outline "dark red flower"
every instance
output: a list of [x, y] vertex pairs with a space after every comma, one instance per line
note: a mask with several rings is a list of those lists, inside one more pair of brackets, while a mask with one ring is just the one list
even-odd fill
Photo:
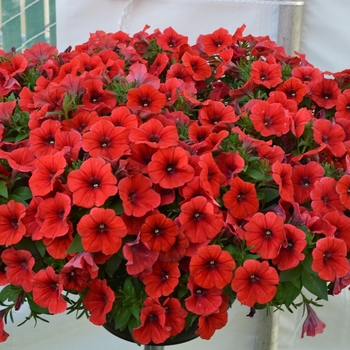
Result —
[[160, 93], [157, 89], [152, 86], [148, 84], [141, 84], [138, 88], [130, 89], [127, 94], [127, 106], [132, 109], [141, 110], [152, 113], [160, 113], [162, 108], [164, 107], [166, 102], [166, 98], [164, 94]]
[[314, 189], [314, 185], [316, 181], [320, 180], [324, 174], [324, 170], [322, 166], [318, 163], [314, 161], [311, 161], [305, 165], [297, 165], [293, 166], [292, 175], [291, 179], [293, 184], [294, 192], [294, 198], [296, 202], [302, 204], [306, 201], [310, 201], [310, 192]]
[[73, 204], [86, 208], [90, 208], [94, 206], [100, 206], [104, 204], [108, 197], [116, 194], [118, 190], [116, 185], [117, 181], [116, 177], [112, 173], [110, 164], [105, 162], [102, 158], [88, 158], [82, 165], [80, 169], [71, 171], [68, 175], [67, 180], [68, 189], [73, 192]]
[[98, 325], [102, 325], [106, 323], [106, 316], [112, 309], [115, 298], [113, 290], [108, 286], [106, 280], [95, 279], [88, 283], [89, 289], [83, 301], [84, 305], [90, 314], [89, 319], [93, 324]]
[[254, 184], [241, 180], [237, 175], [232, 181], [230, 190], [226, 192], [223, 196], [223, 201], [225, 206], [229, 211], [232, 216], [238, 219], [242, 219], [250, 216], [254, 214], [258, 211], [259, 206], [259, 202], [255, 188]]
[[149, 246], [150, 250], [163, 251], [167, 251], [175, 244], [176, 240], [176, 236], [178, 233], [178, 228], [175, 224], [173, 220], [160, 213], [148, 216], [144, 223], [141, 227], [140, 240]]
[[287, 133], [290, 129], [290, 119], [288, 111], [284, 108], [282, 104], [278, 103], [271, 103], [271, 104], [266, 101], [259, 101], [252, 106], [250, 118], [254, 125], [255, 130], [259, 132], [263, 136], [268, 136], [275, 135], [279, 137]]
[[15, 202], [14, 200], [10, 200], [7, 204], [0, 204], [0, 245], [4, 245], [7, 247], [14, 244], [18, 243], [26, 233], [26, 228], [22, 220], [24, 217], [26, 212], [26, 208], [24, 204], [19, 202]]
[[14, 248], [10, 248], [3, 251], [1, 255], [1, 260], [6, 266], [6, 276], [8, 283], [12, 284], [16, 286], [21, 286], [26, 293], [32, 291], [32, 280], [34, 273], [32, 269], [34, 265], [35, 261], [30, 252], [26, 250], [15, 250]]
[[272, 259], [276, 258], [285, 240], [285, 235], [282, 217], [272, 212], [268, 212], [265, 214], [259, 212], [253, 215], [249, 222], [244, 227], [246, 232], [245, 237], [247, 246], [252, 248], [250, 250], [260, 255], [264, 259]]
[[337, 181], [330, 177], [323, 177], [319, 180], [314, 183], [314, 189], [310, 193], [310, 197], [312, 201], [311, 206], [314, 211], [319, 214], [324, 214], [331, 211], [336, 210], [343, 212], [345, 208], [339, 199], [339, 195], [336, 190]]
[[341, 239], [333, 237], [328, 236], [318, 240], [315, 247], [312, 252], [313, 261], [311, 266], [314, 271], [317, 272], [320, 278], [327, 281], [334, 281], [336, 277], [343, 277], [348, 273], [349, 269], [349, 263], [346, 257], [347, 253], [347, 247], [345, 242]]
[[278, 161], [273, 164], [271, 168], [272, 170], [272, 177], [274, 181], [278, 184], [280, 197], [285, 201], [292, 202], [294, 202], [294, 189], [291, 177], [292, 175], [292, 166], [289, 164], [283, 164]]
[[279, 282], [279, 278], [276, 270], [266, 261], [261, 262], [257, 260], [246, 260], [241, 267], [238, 267], [235, 271], [234, 277], [231, 283], [231, 287], [237, 294], [237, 298], [242, 304], [253, 307], [255, 303], [262, 304], [267, 303], [273, 299], [277, 290], [276, 286]]
[[304, 232], [293, 225], [289, 224], [285, 224], [284, 229], [286, 237], [286, 241], [283, 243], [278, 255], [271, 261], [276, 265], [277, 265], [279, 270], [284, 270], [291, 269], [297, 266], [300, 261], [304, 260], [305, 256], [302, 252], [306, 245], [306, 236]]
[[350, 209], [350, 175], [344, 174], [338, 181], [336, 185], [336, 191], [339, 195], [339, 199], [342, 204], [347, 208], [345, 209]]
[[204, 196], [197, 196], [181, 205], [181, 211], [178, 217], [180, 225], [180, 229], [186, 236], [191, 243], [203, 243], [215, 237], [220, 231], [223, 225], [223, 221], [221, 215], [214, 212], [214, 207]]
[[118, 182], [119, 195], [123, 202], [124, 213], [129, 216], [142, 217], [148, 212], [158, 207], [160, 203], [160, 195], [156, 191], [152, 189], [152, 181], [147, 177], [139, 173], [133, 176], [129, 176], [122, 179]]
[[182, 186], [194, 177], [194, 169], [189, 164], [188, 153], [180, 147], [168, 147], [170, 148], [160, 149], [153, 155], [151, 160], [148, 165], [148, 172], [152, 182], [158, 184], [164, 188], [176, 188]]
[[184, 66], [188, 74], [190, 74], [195, 81], [200, 81], [210, 77], [212, 73], [211, 69], [206, 60], [198, 55], [193, 55], [188, 52], [185, 52], [181, 58], [183, 66]]
[[129, 144], [128, 135], [129, 133], [127, 129], [123, 127], [115, 127], [113, 123], [106, 119], [102, 119], [93, 124], [89, 131], [84, 134], [82, 140], [82, 147], [85, 151], [89, 153], [91, 157], [96, 157], [100, 156], [106, 158], [110, 160], [117, 160], [125, 154], [129, 149], [128, 142]]
[[141, 326], [134, 328], [132, 334], [135, 340], [142, 344], [148, 344], [152, 342], [156, 344], [160, 344], [170, 337], [171, 333], [171, 327], [166, 326], [166, 312], [165, 308], [161, 306], [158, 302], [151, 298], [147, 298], [145, 302], [148, 302], [148, 305], [142, 308], [140, 316]]
[[252, 81], [256, 84], [262, 85], [269, 89], [278, 85], [283, 82], [282, 77], [281, 68], [280, 64], [276, 63], [268, 63], [261, 60], [252, 62], [251, 77]]
[[29, 180], [29, 186], [34, 196], [44, 196], [53, 190], [55, 183], [61, 174], [63, 174], [67, 163], [63, 155], [59, 153], [54, 153], [56, 154], [50, 155], [42, 156], [36, 159], [35, 164], [36, 168], [32, 174]]
[[167, 262], [157, 261], [152, 267], [152, 272], [143, 278], [142, 280], [145, 285], [145, 293], [152, 298], [158, 298], [162, 296], [169, 296], [175, 289], [179, 282], [180, 275], [179, 264], [178, 262]]
[[77, 224], [77, 230], [82, 239], [82, 245], [85, 251], [90, 252], [101, 252], [107, 255], [117, 253], [121, 247], [122, 243], [122, 239], [127, 233], [126, 227], [122, 219], [118, 216], [116, 216], [114, 209], [92, 208], [89, 214], [83, 216]]
[[187, 298], [185, 299], [185, 303], [187, 310], [194, 313], [198, 315], [206, 315], [211, 314], [218, 311], [222, 303], [222, 290], [216, 287], [211, 288], [207, 289], [201, 287], [196, 284], [192, 276], [191, 275], [188, 279], [187, 289], [188, 288], [192, 294]]
[[229, 252], [223, 251], [219, 245], [211, 245], [209, 246], [199, 248], [196, 255], [192, 256], [189, 267], [191, 276], [193, 276], [194, 282], [201, 287], [208, 289], [215, 287], [222, 289], [231, 282], [233, 273], [236, 266], [235, 262]]
[[305, 332], [307, 336], [316, 336], [314, 335], [319, 334], [323, 333], [324, 329], [326, 326], [326, 324], [320, 320], [315, 312], [308, 303], [306, 303], [307, 315], [302, 327], [302, 332], [301, 337], [303, 339]]
[[48, 308], [48, 311], [52, 314], [62, 313], [62, 312], [66, 311], [67, 304], [62, 295], [63, 287], [62, 283], [59, 280], [59, 275], [55, 273], [55, 272], [51, 266], [48, 266], [45, 270], [43, 269], [38, 272], [33, 278], [33, 299], [36, 304], [44, 308]]

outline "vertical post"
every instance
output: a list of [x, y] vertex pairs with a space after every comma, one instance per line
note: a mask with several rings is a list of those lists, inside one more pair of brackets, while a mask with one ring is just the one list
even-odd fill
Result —
[[278, 45], [284, 46], [288, 55], [292, 55], [296, 51], [300, 50], [301, 33], [302, 23], [303, 9], [304, 1], [292, 0], [296, 5], [280, 5], [279, 13], [278, 28], [278, 36], [277, 41]]
[[45, 42], [45, 26], [44, 5], [44, 1], [26, 0], [25, 2], [26, 8], [25, 12], [26, 28], [26, 43], [25, 47], [31, 47], [34, 43], [39, 42]]
[[2, 46], [5, 51], [10, 51], [12, 47], [18, 48], [22, 46], [21, 29], [20, 4], [20, 0], [7, 0], [5, 1], [1, 1], [1, 27], [3, 43]]
[[57, 39], [56, 26], [56, 0], [49, 0], [49, 16], [50, 34], [50, 44], [56, 46]]
[[279, 313], [277, 310], [275, 313], [271, 307], [270, 310], [257, 310], [257, 311], [254, 317], [258, 318], [256, 337], [255, 345], [254, 350], [278, 350], [278, 340], [279, 318]]
[[164, 346], [160, 345], [159, 346], [157, 345], [145, 345], [144, 350], [164, 350]]

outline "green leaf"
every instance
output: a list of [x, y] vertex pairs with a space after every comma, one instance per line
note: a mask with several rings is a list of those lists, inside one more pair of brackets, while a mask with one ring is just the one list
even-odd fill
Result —
[[114, 320], [116, 329], [124, 330], [127, 326], [130, 318], [132, 314], [130, 308], [131, 307], [122, 306], [120, 307], [119, 307], [116, 313]]
[[260, 181], [265, 180], [265, 173], [262, 173], [258, 171], [253, 169], [250, 169], [245, 173], [255, 180]]
[[134, 286], [131, 280], [131, 277], [130, 277], [126, 279], [124, 283], [123, 290], [124, 294], [131, 297], [136, 297], [136, 294]]
[[32, 198], [32, 194], [30, 189], [28, 188], [30, 187], [22, 186], [17, 188], [11, 193], [20, 197], [24, 200], [27, 200]]
[[38, 305], [33, 301], [31, 297], [30, 298], [28, 293], [27, 295], [27, 299], [29, 306], [33, 313], [38, 314], [46, 314], [50, 315], [50, 313], [47, 308], [43, 308]]
[[14, 302], [17, 298], [20, 293], [21, 293], [22, 289], [23, 288], [11, 285], [7, 285], [1, 290], [0, 295], [0, 302], [4, 303], [6, 300]]
[[6, 182], [2, 181], [0, 181], [0, 196], [7, 198], [8, 198], [8, 191]]
[[298, 266], [292, 269], [281, 271], [280, 276], [280, 282], [284, 282], [291, 281], [298, 279], [301, 275], [303, 270], [301, 265], [298, 265]]
[[266, 203], [268, 203], [273, 200], [279, 197], [279, 190], [274, 188], [260, 188], [257, 192], [258, 195], [262, 194], [264, 199]]
[[41, 240], [37, 240], [36, 242], [35, 240], [35, 246], [41, 257], [44, 257], [46, 253], [46, 247], [42, 241]]
[[141, 307], [139, 305], [135, 304], [130, 307], [130, 311], [134, 317], [138, 319], [140, 315]]
[[285, 286], [284, 291], [285, 295], [284, 296], [284, 304], [285, 304], [288, 309], [290, 306], [296, 298], [300, 295], [301, 290], [301, 286], [300, 288], [295, 287], [293, 283], [291, 282], [285, 282], [284, 285]]
[[122, 259], [118, 254], [114, 254], [111, 258], [106, 261], [106, 266], [105, 270], [108, 275], [112, 278], [114, 274], [117, 270], [121, 263]]
[[28, 204], [24, 199], [19, 196], [15, 194], [10, 194], [8, 197], [9, 200], [13, 199], [14, 201], [19, 202], [25, 205], [26, 206], [28, 206]]
[[319, 298], [326, 300], [328, 300], [327, 284], [326, 281], [322, 280], [319, 276], [313, 273], [311, 273], [307, 270], [303, 268], [301, 279], [302, 279], [302, 283], [307, 290]]
[[68, 254], [77, 252], [81, 252], [85, 250], [84, 249], [81, 242], [81, 236], [78, 234], [76, 234], [71, 244], [66, 253]]

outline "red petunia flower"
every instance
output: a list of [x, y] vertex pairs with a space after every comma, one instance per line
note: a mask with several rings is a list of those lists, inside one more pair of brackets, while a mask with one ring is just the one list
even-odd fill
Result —
[[323, 333], [324, 329], [325, 329], [326, 325], [323, 321], [320, 320], [315, 312], [308, 303], [306, 303], [307, 315], [302, 327], [302, 332], [301, 337], [303, 339], [305, 332], [307, 336], [316, 336], [314, 335], [319, 334]]
[[89, 214], [83, 216], [77, 224], [77, 231], [82, 238], [81, 240], [84, 250], [88, 252], [101, 252], [107, 255], [117, 253], [121, 247], [122, 243], [122, 239], [127, 233], [126, 227], [122, 219], [116, 215], [114, 209], [92, 208]]
[[150, 298], [146, 298], [146, 303], [148, 300], [148, 305], [142, 308], [140, 316], [141, 326], [133, 329], [132, 334], [134, 339], [141, 344], [149, 344], [151, 341], [155, 344], [160, 344], [170, 337], [171, 333], [171, 328], [168, 326], [166, 326], [166, 310], [154, 300]]
[[160, 93], [157, 89], [150, 85], [146, 84], [141, 84], [138, 88], [130, 89], [127, 94], [127, 106], [132, 109], [143, 110], [152, 113], [160, 113], [162, 108], [164, 107], [166, 102], [166, 98], [164, 94]]
[[89, 290], [84, 298], [83, 303], [86, 308], [90, 314], [89, 321], [96, 325], [102, 325], [106, 323], [106, 316], [112, 309], [115, 298], [114, 292], [107, 284], [106, 280], [95, 279], [88, 283]]
[[336, 191], [339, 195], [339, 199], [346, 209], [350, 209], [350, 175], [344, 174], [338, 181], [336, 185]]
[[196, 255], [192, 256], [189, 267], [191, 276], [193, 276], [194, 282], [201, 287], [208, 289], [215, 287], [222, 289], [231, 282], [233, 271], [236, 266], [235, 262], [229, 252], [223, 251], [219, 245], [211, 245], [209, 246], [199, 248]]
[[222, 186], [224, 186], [231, 185], [234, 178], [234, 175], [240, 173], [243, 169], [245, 163], [243, 158], [240, 156], [238, 152], [229, 152], [225, 153], [222, 153], [217, 156], [215, 160], [216, 164], [221, 172], [225, 175], [226, 179], [223, 183]]
[[277, 265], [279, 270], [285, 270], [293, 268], [297, 266], [300, 261], [304, 260], [305, 256], [302, 252], [306, 245], [306, 236], [304, 232], [293, 225], [289, 224], [285, 224], [284, 228], [286, 236], [286, 241], [283, 243], [278, 255], [271, 261], [276, 265]]
[[198, 322], [198, 328], [195, 333], [200, 335], [201, 339], [209, 340], [214, 335], [215, 331], [222, 328], [227, 324], [228, 320], [228, 314], [227, 309], [229, 308], [227, 300], [223, 300], [223, 301], [217, 312], [207, 315], [200, 315]]
[[291, 118], [290, 119], [290, 129], [293, 134], [297, 137], [301, 137], [304, 132], [305, 128], [305, 124], [306, 126], [312, 119], [312, 112], [308, 109], [304, 107], [299, 109], [296, 113], [290, 113]]
[[289, 114], [287, 110], [283, 108], [282, 104], [278, 103], [271, 103], [271, 104], [266, 101], [260, 101], [252, 106], [250, 118], [253, 123], [255, 130], [259, 132], [263, 136], [268, 136], [275, 135], [279, 137], [287, 133], [290, 129], [290, 119]]
[[311, 206], [315, 213], [322, 214], [335, 210], [342, 212], [346, 209], [340, 201], [339, 196], [336, 190], [337, 181], [335, 179], [328, 177], [324, 177], [314, 183], [314, 189], [310, 193], [310, 197], [312, 201]]
[[313, 261], [311, 267], [313, 271], [317, 272], [320, 278], [324, 280], [332, 282], [337, 277], [342, 277], [346, 275], [349, 271], [349, 263], [346, 257], [347, 253], [347, 247], [345, 242], [341, 239], [333, 237], [328, 236], [318, 240], [315, 247], [312, 252]]
[[90, 112], [95, 111], [98, 113], [105, 113], [110, 112], [114, 108], [116, 104], [116, 100], [115, 95], [113, 92], [103, 89], [103, 81], [96, 77], [84, 79], [83, 84], [84, 89], [85, 87], [85, 92], [82, 96], [82, 101], [83, 105], [82, 105], [80, 110], [85, 110]]
[[210, 56], [211, 56], [218, 53], [223, 50], [228, 46], [232, 45], [232, 35], [229, 34], [228, 30], [227, 30], [223, 28], [216, 29], [213, 33], [205, 35], [202, 36], [203, 52]]
[[129, 216], [142, 217], [148, 212], [158, 207], [160, 203], [160, 195], [156, 191], [152, 189], [152, 181], [147, 177], [139, 173], [133, 176], [126, 177], [120, 180], [118, 184], [119, 191], [119, 195], [123, 202], [124, 213]]
[[48, 119], [43, 122], [40, 127], [30, 131], [29, 136], [30, 149], [36, 157], [40, 157], [51, 154], [54, 149], [55, 143], [55, 134], [60, 131], [61, 125], [60, 121]]
[[15, 169], [21, 172], [31, 172], [35, 170], [34, 161], [34, 156], [30, 149], [29, 149], [25, 147], [21, 148], [15, 149], [10, 152], [6, 152], [0, 149], [0, 159], [6, 159], [8, 162], [9, 166], [13, 169]]
[[291, 74], [292, 76], [297, 78], [299, 79], [309, 88], [319, 83], [323, 80], [323, 75], [321, 71], [319, 69], [312, 66], [298, 66], [294, 68], [293, 67]]
[[64, 130], [69, 129], [67, 130], [73, 129], [77, 131], [82, 134], [83, 134], [88, 130], [98, 121], [99, 121], [99, 115], [94, 111], [88, 112], [90, 111], [78, 111], [72, 118], [68, 120], [63, 120], [62, 123], [62, 130]]
[[61, 174], [63, 174], [67, 163], [63, 155], [59, 153], [56, 153], [52, 155], [43, 156], [37, 159], [36, 158], [35, 166], [36, 168], [32, 174], [29, 180], [29, 186], [34, 196], [44, 196], [53, 190], [55, 183]]
[[137, 237], [134, 242], [127, 243], [123, 246], [122, 251], [124, 256], [127, 261], [126, 265], [126, 269], [128, 274], [136, 277], [146, 270], [150, 272], [152, 267], [157, 260], [159, 256], [159, 251], [152, 251]]
[[188, 52], [185, 52], [181, 58], [182, 62], [183, 65], [188, 73], [192, 76], [193, 80], [198, 81], [202, 81], [211, 76], [212, 72], [210, 67], [205, 59], [197, 55], [193, 55]]
[[68, 220], [69, 227], [69, 231], [64, 236], [60, 236], [53, 239], [43, 237], [42, 239], [47, 251], [49, 255], [55, 259], [65, 259], [67, 256], [67, 251], [73, 241], [73, 232], [74, 232], [72, 223]]
[[337, 157], [341, 157], [346, 153], [346, 148], [344, 142], [346, 135], [344, 130], [342, 126], [338, 124], [332, 122], [326, 119], [318, 119], [314, 121], [313, 127], [314, 137], [315, 142], [322, 146], [325, 144], [332, 154]]
[[191, 294], [188, 298], [185, 299], [185, 303], [187, 310], [194, 313], [198, 315], [206, 315], [214, 313], [218, 311], [222, 303], [223, 298], [222, 295], [222, 290], [216, 287], [208, 289], [203, 288], [197, 285], [194, 281], [193, 277], [191, 275], [188, 279], [187, 288], [190, 290]]
[[198, 163], [201, 168], [200, 177], [201, 186], [205, 189], [210, 196], [217, 199], [220, 195], [220, 190], [221, 186], [226, 179], [224, 174], [222, 174], [220, 170], [216, 164], [214, 159], [212, 153], [206, 153], [201, 155]]
[[341, 213], [337, 211], [331, 211], [323, 216], [323, 219], [327, 221], [333, 226], [337, 229], [334, 232], [334, 237], [344, 240], [346, 244], [348, 252], [350, 251], [350, 234], [349, 236], [350, 228], [350, 218], [342, 213]]
[[68, 233], [69, 227], [68, 221], [67, 219], [71, 209], [71, 201], [70, 197], [62, 193], [57, 192], [53, 198], [49, 198], [45, 199], [39, 204], [36, 217], [38, 217], [41, 223], [41, 227], [38, 233], [39, 236], [48, 238], [53, 239], [57, 237], [62, 236]]
[[169, 27], [164, 30], [162, 34], [158, 35], [156, 39], [158, 44], [163, 50], [167, 50], [173, 52], [178, 49], [181, 45], [189, 43], [188, 42], [188, 38], [189, 37], [178, 34], [172, 27]]
[[185, 256], [187, 252], [187, 248], [189, 247], [189, 241], [187, 237], [180, 231], [179, 231], [175, 238], [176, 238], [176, 240], [174, 244], [166, 251], [160, 251], [159, 258], [160, 261], [170, 262], [171, 261], [177, 262], [181, 260]]
[[148, 165], [148, 172], [152, 182], [158, 184], [164, 188], [176, 188], [182, 186], [194, 177], [194, 169], [189, 164], [188, 153], [180, 147], [168, 147], [170, 148], [160, 149], [153, 155], [151, 160]]
[[115, 127], [113, 123], [105, 119], [101, 119], [92, 126], [89, 131], [84, 134], [82, 140], [82, 147], [84, 151], [88, 152], [91, 157], [96, 157], [100, 156], [114, 161], [117, 160], [125, 154], [129, 149], [128, 130], [123, 127]]
[[132, 114], [130, 110], [125, 106], [118, 106], [112, 110], [111, 115], [108, 117], [104, 117], [108, 120], [111, 121], [114, 125], [115, 126], [119, 126], [124, 127], [129, 130], [133, 128], [137, 128], [139, 124], [139, 122], [138, 117], [134, 114]]
[[161, 251], [167, 251], [175, 244], [176, 240], [176, 236], [179, 231], [173, 220], [160, 213], [148, 216], [144, 223], [141, 227], [140, 240], [149, 246], [150, 250]]
[[55, 134], [55, 150], [65, 152], [64, 156], [68, 163], [72, 163], [72, 161], [77, 161], [79, 156], [79, 152], [81, 148], [82, 142], [81, 134], [77, 130], [72, 129], [68, 131], [60, 131]]
[[272, 259], [276, 258], [286, 237], [285, 234], [282, 217], [272, 212], [268, 212], [265, 214], [259, 212], [259, 213], [254, 214], [247, 224], [245, 224], [244, 228], [246, 232], [245, 235], [247, 246], [252, 247], [250, 250], [260, 255], [264, 259]]
[[294, 202], [294, 190], [292, 180], [291, 178], [292, 174], [292, 166], [289, 164], [283, 164], [278, 161], [273, 164], [271, 168], [272, 170], [272, 177], [274, 181], [278, 184], [279, 188], [279, 193], [282, 200], [289, 202]]
[[30, 252], [26, 250], [17, 250], [13, 248], [9, 248], [2, 252], [1, 257], [2, 262], [6, 265], [6, 276], [8, 283], [12, 284], [16, 286], [21, 286], [25, 292], [32, 292], [32, 280], [34, 273], [32, 269], [34, 265], [35, 261]]
[[162, 306], [165, 308], [165, 315], [166, 317], [165, 326], [171, 327], [171, 336], [174, 336], [181, 333], [184, 329], [186, 324], [186, 320], [185, 319], [188, 313], [181, 305], [180, 301], [178, 299], [174, 298], [167, 298], [164, 302]]
[[179, 140], [177, 129], [175, 126], [164, 126], [159, 120], [155, 119], [151, 119], [144, 123], [138, 128], [131, 129], [129, 137], [130, 141], [135, 143], [140, 145], [140, 143], [149, 145], [150, 147], [159, 148], [165, 148], [177, 145], [178, 138]]
[[316, 102], [319, 107], [323, 108], [330, 109], [336, 105], [338, 96], [342, 93], [341, 92], [335, 79], [325, 79], [325, 77], [322, 81], [312, 86], [311, 91], [311, 99]]
[[232, 181], [230, 190], [226, 192], [223, 196], [223, 201], [225, 206], [229, 211], [232, 216], [238, 219], [243, 219], [250, 216], [254, 214], [258, 211], [259, 206], [259, 202], [255, 188], [254, 184], [241, 180], [237, 175]]
[[142, 280], [145, 285], [145, 293], [152, 298], [158, 298], [162, 296], [168, 296], [174, 291], [176, 287], [179, 283], [179, 279], [181, 274], [179, 268], [179, 262], [167, 262], [157, 261], [152, 267], [152, 272], [143, 278]]
[[197, 196], [186, 202], [181, 205], [181, 211], [178, 217], [180, 225], [180, 229], [186, 236], [191, 243], [203, 243], [215, 237], [220, 231], [223, 225], [223, 221], [221, 215], [214, 212], [214, 206], [208, 201], [206, 197], [201, 196]]
[[0, 313], [0, 343], [3, 342], [5, 342], [9, 336], [9, 335], [4, 329], [3, 313], [2, 311], [4, 310], [1, 310]]
[[347, 89], [342, 92], [342, 94], [338, 95], [336, 107], [336, 111], [335, 116], [336, 120], [342, 118], [346, 118], [344, 119], [350, 120], [350, 89]]
[[33, 278], [33, 301], [39, 306], [44, 308], [48, 308], [48, 311], [52, 314], [57, 314], [66, 311], [67, 304], [62, 295], [63, 287], [62, 283], [59, 280], [59, 275], [55, 273], [55, 272], [51, 266], [49, 266], [44, 270], [40, 270]]
[[320, 180], [323, 176], [325, 171], [322, 166], [318, 163], [314, 161], [311, 161], [305, 165], [294, 165], [292, 172], [292, 180], [294, 191], [294, 198], [296, 202], [302, 204], [306, 201], [310, 201], [310, 192], [314, 189], [314, 185], [316, 181]]
[[295, 101], [299, 104], [307, 93], [307, 89], [306, 87], [299, 79], [292, 76], [292, 77], [288, 79], [281, 84], [276, 88], [277, 91], [281, 91], [285, 93], [289, 99], [291, 99]]
[[26, 227], [22, 221], [24, 217], [26, 212], [26, 208], [23, 203], [17, 202], [11, 200], [6, 204], [0, 204], [0, 245], [4, 245], [7, 247], [14, 244], [18, 243], [26, 233]]
[[259, 60], [252, 63], [251, 75], [251, 79], [255, 84], [262, 85], [269, 89], [278, 85], [283, 82], [282, 77], [281, 68], [280, 64], [276, 63], [269, 63]]
[[91, 208], [94, 206], [100, 206], [104, 204], [108, 197], [115, 195], [117, 193], [118, 189], [116, 185], [117, 181], [116, 177], [112, 173], [110, 164], [105, 162], [102, 158], [88, 158], [82, 165], [80, 169], [71, 171], [68, 175], [67, 180], [68, 189], [73, 192], [73, 204], [87, 208]]
[[237, 293], [237, 298], [242, 304], [253, 307], [255, 303], [262, 304], [267, 303], [273, 299], [276, 293], [277, 289], [276, 285], [279, 283], [279, 279], [277, 271], [266, 261], [261, 262], [257, 260], [246, 260], [241, 267], [239, 267], [235, 270], [235, 274], [231, 284], [232, 289]]

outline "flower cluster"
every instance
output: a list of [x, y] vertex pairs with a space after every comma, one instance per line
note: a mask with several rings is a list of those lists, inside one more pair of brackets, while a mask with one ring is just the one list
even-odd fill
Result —
[[45, 314], [76, 312], [78, 317], [86, 314], [95, 325], [111, 324], [120, 331], [128, 329], [136, 342], [161, 344], [197, 323], [196, 334], [207, 340], [227, 323], [227, 310], [235, 300], [247, 306], [250, 314], [256, 309], [306, 307], [309, 316], [303, 329], [309, 336], [322, 332], [325, 326], [310, 307], [349, 286], [350, 218], [347, 214], [350, 207], [350, 70], [337, 73], [322, 72], [307, 61], [304, 55], [287, 56], [285, 50], [267, 37], [244, 35], [244, 25], [233, 34], [222, 28], [198, 38], [195, 45], [171, 28], [149, 34], [147, 25], [144, 30], [132, 36], [120, 31], [115, 33], [96, 32], [83, 44], [60, 53], [48, 44], [38, 43], [23, 52], [0, 52], [0, 283], [4, 287], [0, 293], [0, 342], [7, 339], [4, 322], [27, 301], [31, 313], [27, 318], [41, 319]]

